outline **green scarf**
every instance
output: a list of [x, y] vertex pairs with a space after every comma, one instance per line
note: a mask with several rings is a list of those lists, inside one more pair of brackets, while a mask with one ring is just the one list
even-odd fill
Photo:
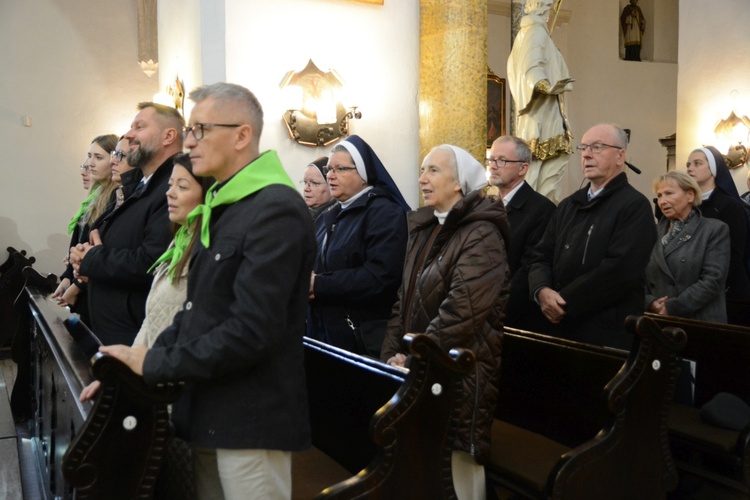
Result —
[[69, 223], [68, 228], [68, 234], [72, 234], [80, 219], [89, 204], [97, 195], [100, 189], [100, 185], [96, 185], [85, 199], [81, 204], [77, 212], [73, 217]]
[[176, 233], [172, 244], [154, 263], [148, 270], [149, 273], [163, 262], [169, 261], [168, 273], [170, 282], [171, 284], [174, 280], [177, 264], [183, 256], [192, 238], [192, 233], [188, 230], [186, 226], [181, 226]]
[[204, 247], [209, 248], [210, 242], [210, 232], [209, 227], [212, 209], [217, 206], [232, 204], [272, 184], [280, 184], [295, 188], [294, 184], [285, 171], [275, 151], [267, 151], [254, 161], [235, 174], [229, 181], [216, 192], [214, 192], [219, 183], [215, 183], [206, 194], [205, 204], [199, 205], [187, 216], [187, 225], [191, 226], [193, 222], [198, 216], [202, 216], [200, 238]]

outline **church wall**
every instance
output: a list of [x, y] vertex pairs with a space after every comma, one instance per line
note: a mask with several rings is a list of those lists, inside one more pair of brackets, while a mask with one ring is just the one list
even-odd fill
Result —
[[[64, 268], [62, 263], [69, 241], [66, 230], [69, 221], [86, 195], [80, 180], [79, 170], [93, 137], [105, 133], [122, 134], [127, 131], [138, 101], [150, 99], [157, 90], [157, 77], [147, 78], [138, 64], [135, 2], [118, 0], [24, 0], [0, 2], [0, 110], [0, 175], [3, 180], [0, 190], [0, 262], [7, 258], [6, 247], [26, 250], [38, 260], [34, 267], [41, 272], [60, 274]], [[31, 116], [31, 127], [23, 126], [23, 116]]]
[[256, 94], [264, 108], [265, 120], [260, 149], [277, 149], [287, 170], [295, 181], [302, 178], [305, 166], [316, 157], [327, 154], [331, 147], [313, 148], [299, 145], [290, 139], [281, 118], [284, 109], [279, 84], [289, 70], [302, 70], [310, 58], [322, 71], [332, 68], [339, 72], [362, 112], [362, 119], [350, 121], [350, 133], [359, 135], [372, 146], [397, 183], [407, 201], [414, 207], [418, 202], [417, 172], [421, 160], [418, 156], [419, 0], [386, 0], [382, 6], [344, 0], [277, 0], [273, 2], [247, 2], [243, 0], [226, 0], [227, 81], [243, 84]]
[[[722, 153], [726, 152], [729, 144], [715, 137], [714, 128], [719, 120], [726, 118], [733, 109], [740, 115], [750, 115], [750, 80], [747, 67], [750, 62], [750, 11], [747, 0], [719, 0], [710, 6], [699, 0], [680, 0], [680, 33], [684, 33], [679, 42], [679, 79], [677, 89], [677, 166], [683, 169], [690, 151], [703, 144], [717, 145]], [[731, 171], [740, 194], [747, 191], [745, 180], [748, 172], [747, 165]], [[736, 89], [736, 98], [731, 94]]]

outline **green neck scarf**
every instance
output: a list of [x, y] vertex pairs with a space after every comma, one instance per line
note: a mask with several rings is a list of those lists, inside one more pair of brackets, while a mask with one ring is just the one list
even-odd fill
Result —
[[192, 238], [192, 232], [185, 226], [181, 226], [175, 235], [173, 243], [154, 263], [148, 270], [149, 273], [163, 262], [169, 261], [168, 272], [170, 283], [174, 281], [176, 266], [183, 256]]
[[100, 185], [98, 185], [93, 188], [89, 194], [81, 204], [77, 212], [73, 217], [69, 223], [68, 228], [68, 234], [72, 234], [79, 221], [89, 204], [97, 195], [100, 189]]
[[219, 183], [215, 183], [207, 193], [205, 204], [199, 205], [187, 216], [187, 225], [191, 226], [193, 222], [198, 216], [202, 216], [200, 238], [204, 247], [209, 248], [210, 244], [210, 232], [209, 228], [212, 209], [217, 206], [232, 204], [272, 184], [279, 184], [286, 185], [294, 189], [294, 184], [285, 171], [275, 151], [267, 151], [254, 161], [235, 174], [232, 178], [215, 193], [214, 192]]

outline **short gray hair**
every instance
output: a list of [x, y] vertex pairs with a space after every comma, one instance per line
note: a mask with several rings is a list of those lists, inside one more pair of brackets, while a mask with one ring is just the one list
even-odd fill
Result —
[[243, 118], [252, 128], [255, 137], [259, 142], [263, 127], [263, 110], [257, 98], [251, 91], [244, 87], [236, 84], [221, 82], [209, 85], [205, 85], [197, 88], [189, 93], [189, 98], [197, 104], [202, 101], [208, 98], [212, 98], [219, 102], [225, 103], [230, 102], [234, 109], [238, 109], [244, 115]]
[[527, 143], [522, 139], [518, 137], [512, 136], [501, 136], [494, 141], [493, 144], [498, 143], [512, 142], [515, 146], [515, 153], [519, 161], [530, 164], [532, 160], [532, 154], [530, 149]]

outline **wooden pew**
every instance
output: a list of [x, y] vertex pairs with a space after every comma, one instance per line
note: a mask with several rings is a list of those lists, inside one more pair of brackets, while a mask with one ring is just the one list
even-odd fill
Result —
[[293, 460], [293, 498], [311, 498], [317, 487], [335, 484], [324, 489], [315, 497], [331, 499], [372, 498], [455, 498], [450, 466], [456, 419], [463, 396], [461, 379], [474, 365], [474, 354], [466, 350], [455, 350], [449, 355], [425, 335], [406, 335], [404, 340], [412, 355], [408, 374], [379, 362], [309, 339], [305, 339], [305, 360], [314, 448], [307, 452], [295, 454]]
[[685, 333], [678, 329], [660, 329], [652, 319], [629, 317], [626, 323], [629, 330], [635, 334], [631, 352], [590, 345], [508, 328], [504, 331], [499, 400], [492, 432], [491, 459], [486, 469], [489, 482], [528, 498], [583, 499], [588, 498], [629, 499], [662, 498], [677, 485], [677, 472], [670, 454], [666, 428], [668, 411], [679, 369], [676, 352], [685, 342]]
[[750, 424], [740, 431], [723, 429], [702, 420], [699, 409], [719, 392], [731, 393], [750, 405], [750, 328], [674, 317], [648, 314], [661, 327], [675, 327], [683, 329], [687, 334], [687, 343], [681, 356], [696, 362], [694, 393], [694, 406], [676, 403], [672, 405], [669, 417], [670, 441], [680, 469], [732, 488], [744, 494], [745, 498], [750, 497]]
[[[24, 479], [24, 483], [37, 481], [44, 497], [65, 499], [112, 498], [149, 498], [153, 492], [168, 432], [167, 403], [177, 398], [178, 390], [172, 386], [150, 389], [123, 364], [112, 358], [98, 355], [92, 365], [86, 352], [92, 344], [80, 335], [91, 334], [82, 323], [78, 323], [77, 341], [65, 326], [71, 315], [35, 288], [26, 288], [24, 323], [28, 328], [25, 339], [29, 364], [18, 366], [18, 376], [12, 394], [27, 393], [28, 408], [18, 404], [19, 414], [13, 406], [16, 428], [21, 428], [31, 443], [29, 459], [36, 462], [42, 477]], [[102, 386], [94, 403], [77, 401], [81, 390], [94, 379], [91, 369], [102, 380]]]
[[[305, 338], [306, 361], [314, 450], [294, 456], [294, 498], [398, 498], [455, 498], [450, 465], [456, 418], [462, 399], [462, 376], [474, 366], [473, 352], [458, 350], [446, 354], [425, 335], [409, 335], [404, 339], [412, 354], [408, 372]], [[25, 304], [26, 346], [31, 361], [26, 368], [32, 373], [18, 378], [13, 392], [31, 393], [29, 409], [16, 421], [33, 444], [33, 457], [43, 475], [38, 479], [43, 496], [59, 498], [147, 498], [153, 493], [166, 438], [166, 403], [177, 396], [174, 386], [151, 390], [125, 366], [111, 358], [96, 354], [91, 370], [103, 382], [95, 403], [81, 403], [76, 399], [83, 387], [93, 380], [88, 356], [92, 348], [82, 337], [90, 333], [83, 324], [71, 325], [69, 314], [36, 289], [27, 288]]]
[[24, 282], [23, 269], [32, 265], [35, 261], [35, 257], [26, 257], [26, 250], [18, 251], [12, 247], [7, 247], [8, 254], [8, 258], [4, 263], [0, 265], [0, 349], [6, 349], [10, 346], [17, 323], [17, 315], [14, 307], [14, 303], [24, 286]]

